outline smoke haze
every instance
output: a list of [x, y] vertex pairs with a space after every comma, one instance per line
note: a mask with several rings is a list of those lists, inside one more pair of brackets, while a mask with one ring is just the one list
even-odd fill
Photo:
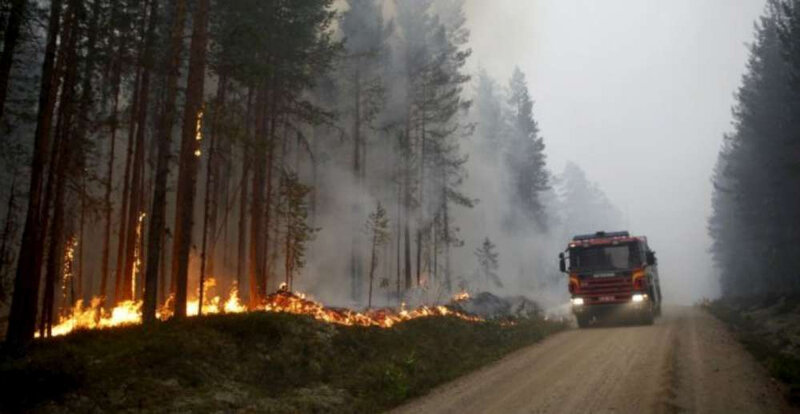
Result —
[[711, 265], [706, 221], [710, 212], [711, 174], [724, 133], [731, 130], [731, 105], [749, 53], [746, 44], [752, 40], [754, 22], [763, 11], [765, 1], [717, 0], [698, 1], [620, 0], [598, 2], [587, 0], [564, 1], [468, 0], [466, 9], [474, 57], [472, 65], [486, 69], [494, 78], [507, 79], [516, 65], [528, 75], [532, 98], [536, 101], [534, 112], [547, 148], [549, 170], [560, 173], [567, 161], [576, 162], [622, 212], [625, 226], [634, 233], [648, 235], [652, 247], [658, 252], [663, 291], [667, 301], [685, 303], [718, 294], [718, 282]]

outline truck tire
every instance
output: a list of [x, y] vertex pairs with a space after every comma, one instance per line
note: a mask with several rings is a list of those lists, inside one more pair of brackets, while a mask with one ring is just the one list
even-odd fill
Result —
[[592, 319], [591, 315], [576, 315], [576, 317], [577, 323], [579, 328], [585, 328], [589, 327], [590, 324]]

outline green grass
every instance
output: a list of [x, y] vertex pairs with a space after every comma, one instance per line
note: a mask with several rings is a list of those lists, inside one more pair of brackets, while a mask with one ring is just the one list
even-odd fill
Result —
[[456, 318], [427, 318], [410, 321], [391, 329], [336, 326], [318, 322], [308, 317], [260, 312], [240, 315], [212, 316], [179, 322], [162, 323], [150, 328], [137, 326], [111, 330], [78, 332], [70, 336], [37, 342], [23, 359], [0, 359], [0, 411], [113, 412], [123, 410], [139, 410], [147, 412], [206, 412], [240, 410], [247, 412], [378, 412], [425, 393], [433, 387], [496, 360], [509, 352], [536, 342], [565, 326], [540, 320], [523, 320], [512, 326], [502, 326], [496, 323], [469, 323]]
[[[776, 298], [757, 297], [742, 299], [718, 300], [709, 304], [708, 310], [718, 318], [732, 327], [736, 336], [746, 349], [761, 363], [766, 367], [771, 375], [789, 386], [787, 398], [795, 405], [800, 405], [800, 357], [782, 352], [768, 338], [759, 328], [759, 322], [743, 313], [742, 309], [757, 309], [773, 305], [778, 302]], [[785, 303], [776, 310], [780, 313], [787, 312], [795, 307], [798, 298], [784, 298]]]

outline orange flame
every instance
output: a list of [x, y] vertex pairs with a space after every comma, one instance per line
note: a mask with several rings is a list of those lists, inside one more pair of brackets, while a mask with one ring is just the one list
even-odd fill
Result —
[[[423, 306], [410, 311], [405, 309], [405, 304], [397, 311], [390, 309], [375, 309], [363, 313], [343, 308], [329, 308], [301, 293], [290, 292], [284, 288], [268, 296], [263, 304], [251, 311], [279, 312], [310, 316], [322, 322], [353, 326], [370, 326], [389, 328], [399, 323], [418, 318], [437, 316], [450, 316], [473, 322], [484, 321], [481, 318], [452, 310], [444, 306]], [[66, 317], [62, 317], [52, 331], [53, 336], [65, 335], [78, 329], [98, 329], [137, 324], [142, 322], [142, 301], [127, 301], [119, 304], [110, 310], [102, 309], [102, 299], [96, 296], [87, 307], [82, 301], [78, 301]], [[206, 296], [203, 306], [203, 314], [225, 314], [242, 313], [247, 311], [238, 294], [238, 288], [235, 284], [229, 293], [228, 298], [224, 300], [217, 296], [212, 297]], [[172, 317], [172, 304], [175, 299], [171, 297], [157, 310], [157, 316], [161, 321]], [[187, 301], [187, 316], [197, 316], [198, 300]], [[215, 279], [210, 278], [206, 285], [207, 290], [216, 285]]]
[[403, 304], [399, 312], [389, 309], [380, 309], [372, 310], [362, 313], [348, 309], [336, 308], [328, 308], [318, 302], [309, 299], [300, 293], [295, 293], [283, 290], [268, 296], [263, 309], [269, 312], [281, 312], [311, 316], [318, 320], [330, 323], [353, 326], [374, 326], [384, 328], [389, 328], [399, 323], [413, 319], [435, 316], [451, 316], [473, 322], [480, 322], [481, 318], [452, 310], [444, 306], [422, 306], [408, 312]]

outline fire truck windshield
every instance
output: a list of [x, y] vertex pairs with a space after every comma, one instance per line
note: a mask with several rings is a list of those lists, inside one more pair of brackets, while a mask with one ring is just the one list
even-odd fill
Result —
[[601, 246], [581, 247], [575, 247], [570, 250], [570, 266], [572, 270], [584, 271], [625, 270], [641, 265], [641, 260], [636, 243], [630, 244]]

